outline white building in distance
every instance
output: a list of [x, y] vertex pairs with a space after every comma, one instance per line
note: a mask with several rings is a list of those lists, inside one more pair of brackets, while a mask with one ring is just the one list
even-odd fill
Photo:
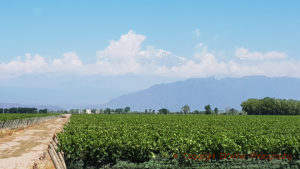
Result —
[[85, 112], [87, 114], [92, 114], [92, 113], [91, 109], [86, 109]]

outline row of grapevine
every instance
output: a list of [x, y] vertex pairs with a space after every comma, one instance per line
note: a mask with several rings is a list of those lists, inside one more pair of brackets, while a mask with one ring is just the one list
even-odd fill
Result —
[[101, 115], [73, 115], [70, 121], [65, 127], [63, 132], [59, 133], [58, 137], [60, 142], [59, 149], [64, 152], [67, 164], [75, 163], [79, 161], [83, 162], [85, 166], [95, 166], [99, 167], [108, 164], [114, 164], [118, 161], [126, 161], [136, 163], [146, 162], [152, 159], [159, 158], [174, 160], [175, 157], [179, 162], [184, 163], [193, 160], [186, 157], [186, 154], [193, 154], [197, 155], [206, 154], [214, 154], [217, 161], [220, 160], [220, 154], [227, 153], [244, 155], [248, 158], [257, 158], [249, 156], [252, 154], [284, 154], [289, 156], [293, 160], [300, 160], [300, 116], [226, 116], [164, 115]]
[[43, 117], [56, 115], [58, 114], [29, 114], [13, 113], [15, 114], [9, 113], [0, 113], [0, 121], [4, 121], [11, 120], [21, 119], [35, 117]]
[[43, 121], [55, 118], [58, 115], [54, 114], [53, 115], [47, 114], [1, 114], [0, 117], [0, 129], [13, 129], [21, 127], [25, 127], [29, 125], [36, 124]]

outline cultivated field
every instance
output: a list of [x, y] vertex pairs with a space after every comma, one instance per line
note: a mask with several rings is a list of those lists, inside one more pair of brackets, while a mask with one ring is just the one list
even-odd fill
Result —
[[70, 122], [66, 125], [63, 132], [58, 135], [60, 143], [60, 148], [64, 153], [67, 164], [70, 168], [83, 167], [124, 166], [130, 168], [145, 168], [143, 167], [163, 168], [200, 167], [224, 167], [228, 168], [236, 166], [252, 168], [259, 168], [263, 166], [279, 168], [280, 167], [300, 167], [300, 116], [233, 116], [211, 115], [124, 115], [120, 114], [110, 115], [100, 114], [102, 115], [72, 115]]
[[29, 118], [36, 117], [43, 117], [57, 115], [55, 114], [24, 114], [18, 113], [12, 114], [4, 113], [0, 113], [0, 121], [14, 120], [19, 119]]

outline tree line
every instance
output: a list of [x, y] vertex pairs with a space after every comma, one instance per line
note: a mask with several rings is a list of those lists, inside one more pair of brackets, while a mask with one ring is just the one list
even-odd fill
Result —
[[[113, 108], [97, 109], [91, 109], [91, 113], [94, 114], [100, 114], [98, 113], [105, 114], [123, 114], [130, 113], [131, 111], [129, 106], [128, 106], [124, 108], [119, 108], [113, 109]], [[82, 114], [86, 113], [86, 110], [88, 109], [82, 109], [84, 110], [78, 109], [72, 109], [68, 111], [70, 112], [68, 113], [75, 114], [79, 114], [84, 113]]]
[[184, 105], [181, 109], [181, 111], [175, 112], [170, 112], [167, 108], [163, 108], [158, 110], [158, 114], [218, 114], [219, 112], [218, 108], [214, 108], [214, 109], [213, 111], [210, 105], [205, 105], [204, 109], [206, 110], [202, 111], [197, 110], [191, 111], [189, 106], [188, 105]]
[[[190, 107], [188, 105], [184, 105], [181, 109], [180, 111], [174, 112], [170, 112], [167, 108], [163, 108], [158, 110], [158, 114], [197, 114], [216, 115], [220, 114], [225, 115], [243, 115], [246, 113], [233, 108], [228, 108], [224, 110], [226, 111], [219, 110], [216, 106], [213, 110], [210, 104], [204, 106], [204, 110], [197, 110], [191, 111]], [[145, 111], [146, 113], [146, 110]]]
[[290, 100], [283, 99], [279, 99], [267, 97], [266, 97], [262, 99], [248, 99], [248, 100], [241, 103], [242, 110], [246, 112], [247, 112], [248, 115], [300, 115], [300, 101], [289, 99]]
[[36, 108], [19, 107], [13, 107], [11, 108], [0, 108], [0, 113], [22, 113], [20, 114], [27, 113], [48, 113], [48, 110], [46, 109], [39, 109], [39, 110]]
[[[184, 105], [181, 109], [182, 110], [173, 112], [166, 108], [162, 108], [158, 110], [152, 109], [145, 109], [144, 112], [140, 111], [131, 111], [131, 108], [128, 106], [124, 108], [114, 108], [116, 109], [111, 108], [99, 109], [89, 109], [91, 114], [198, 114], [215, 115], [219, 114], [226, 115], [237, 115], [246, 114], [243, 112], [233, 108], [228, 108], [224, 110], [226, 111], [220, 110], [216, 107], [212, 109], [210, 104], [204, 106], [204, 110], [197, 110], [191, 111], [190, 107], [188, 105]], [[68, 113], [75, 114], [85, 114], [87, 113], [86, 109], [72, 109], [68, 111]]]
[[[109, 108], [97, 110], [98, 109], [92, 109], [91, 112], [93, 114], [103, 113], [104, 114], [122, 114], [135, 113], [142, 114], [140, 113], [149, 114], [200, 114], [215, 115], [219, 114], [226, 115], [246, 115], [244, 114], [253, 115], [300, 115], [300, 101], [289, 99], [290, 100], [284, 99], [279, 99], [267, 97], [261, 99], [249, 99], [241, 103], [242, 111], [232, 108], [228, 108], [224, 111], [220, 111], [216, 106], [213, 110], [210, 104], [204, 106], [204, 110], [196, 110], [192, 111], [188, 105], [184, 105], [181, 110], [176, 112], [172, 112], [166, 108], [162, 108], [158, 110], [151, 109], [147, 109], [143, 112], [132, 112], [129, 106], [123, 108], [119, 108], [113, 109]], [[23, 107], [14, 107], [12, 108], [0, 108], [0, 113], [49, 113], [48, 109], [42, 109]], [[85, 113], [78, 109], [72, 109], [68, 111], [57, 111], [57, 113]]]

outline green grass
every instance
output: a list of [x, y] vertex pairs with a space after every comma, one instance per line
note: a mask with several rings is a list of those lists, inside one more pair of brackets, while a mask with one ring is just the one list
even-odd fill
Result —
[[89, 166], [95, 166], [99, 167], [109, 164], [115, 164], [119, 161], [126, 161], [138, 164], [142, 163], [158, 158], [174, 160], [174, 154], [179, 155], [176, 159], [180, 165], [188, 165], [198, 161], [188, 158], [185, 153], [198, 155], [205, 154], [215, 154], [215, 158], [219, 161], [221, 153], [242, 154], [249, 158], [250, 154], [289, 154], [293, 160], [299, 160], [300, 144], [300, 116], [223, 116], [201, 115], [102, 115], [72, 115], [71, 120], [65, 127], [63, 132], [58, 135], [60, 143], [59, 147], [65, 154], [67, 164], [82, 162], [84, 167]]

